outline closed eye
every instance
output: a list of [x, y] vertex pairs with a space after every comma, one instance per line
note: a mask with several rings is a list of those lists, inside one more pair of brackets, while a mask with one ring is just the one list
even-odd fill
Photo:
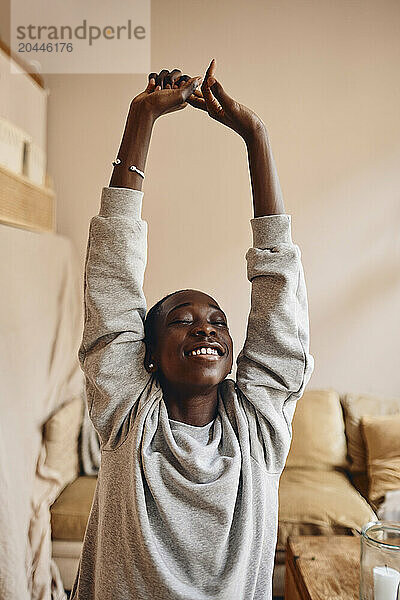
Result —
[[171, 322], [170, 325], [175, 324], [190, 324], [193, 322], [190, 320], [175, 320]]
[[[169, 325], [180, 324], [192, 324], [193, 322], [193, 320], [187, 319], [174, 319], [176, 320], [170, 322]], [[223, 327], [227, 327], [227, 323], [225, 321], [219, 320], [217, 321], [211, 321], [210, 320], [211, 324], [221, 326]]]

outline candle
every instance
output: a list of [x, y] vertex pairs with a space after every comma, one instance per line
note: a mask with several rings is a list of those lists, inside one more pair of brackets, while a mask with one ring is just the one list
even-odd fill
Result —
[[373, 568], [374, 586], [374, 600], [397, 600], [398, 596], [398, 590], [400, 583], [400, 573], [395, 569], [385, 566], [378, 566]]

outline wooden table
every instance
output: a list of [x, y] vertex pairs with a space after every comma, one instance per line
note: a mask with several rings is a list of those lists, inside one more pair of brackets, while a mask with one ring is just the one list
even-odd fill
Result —
[[290, 537], [287, 542], [285, 580], [285, 600], [359, 600], [360, 546], [360, 540], [357, 536], [342, 536], [304, 536]]

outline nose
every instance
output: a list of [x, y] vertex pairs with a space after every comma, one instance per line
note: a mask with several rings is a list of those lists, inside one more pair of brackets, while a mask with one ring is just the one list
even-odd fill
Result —
[[194, 334], [198, 336], [202, 336], [206, 337], [210, 336], [214, 336], [216, 335], [216, 331], [214, 326], [210, 323], [204, 323], [197, 325], [195, 329], [194, 330]]

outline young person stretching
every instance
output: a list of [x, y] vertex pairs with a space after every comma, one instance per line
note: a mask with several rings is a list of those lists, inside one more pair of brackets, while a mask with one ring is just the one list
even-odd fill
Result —
[[[277, 529], [278, 486], [291, 441], [291, 423], [295, 406], [312, 374], [314, 361], [309, 352], [309, 328], [306, 289], [299, 247], [291, 240], [291, 216], [286, 216], [265, 125], [257, 115], [228, 96], [214, 76], [215, 64], [212, 60], [199, 92], [199, 78], [187, 78], [178, 69], [149, 75], [148, 87], [132, 101], [121, 145], [109, 187], [103, 188], [99, 215], [91, 219], [85, 269], [85, 326], [78, 358], [86, 377], [89, 413], [101, 440], [101, 465], [72, 596], [76, 600], [270, 600]], [[158, 116], [186, 107], [188, 103], [201, 109], [242, 136], [248, 151], [254, 204], [253, 247], [246, 253], [248, 277], [252, 284], [251, 305], [245, 344], [237, 359], [237, 382], [226, 378], [232, 368], [233, 346], [224, 312], [214, 298], [198, 290], [181, 290], [162, 299], [148, 314], [142, 289], [146, 259], [146, 223], [141, 219], [142, 177], [131, 165], [144, 171], [152, 129]]]

